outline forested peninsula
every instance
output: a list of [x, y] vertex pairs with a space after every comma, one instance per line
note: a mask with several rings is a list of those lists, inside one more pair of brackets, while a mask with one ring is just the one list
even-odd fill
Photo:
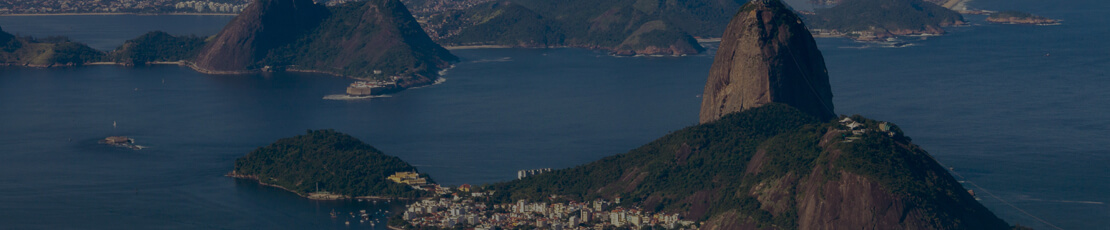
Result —
[[411, 199], [426, 196], [428, 192], [416, 189], [409, 185], [388, 180], [390, 176], [400, 172], [416, 172], [416, 168], [396, 157], [386, 155], [375, 148], [349, 135], [331, 130], [309, 130], [305, 134], [279, 140], [267, 146], [261, 147], [236, 160], [234, 166], [234, 170], [227, 176], [256, 180], [263, 184], [278, 187], [309, 198], [320, 199], [375, 198], [402, 198]]

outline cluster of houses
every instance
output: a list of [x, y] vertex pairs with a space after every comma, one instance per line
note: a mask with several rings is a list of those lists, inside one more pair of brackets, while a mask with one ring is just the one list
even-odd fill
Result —
[[890, 136], [894, 136], [895, 134], [890, 123], [886, 122], [879, 122], [877, 127], [872, 128], [868, 128], [865, 124], [855, 121], [849, 117], [844, 117], [838, 122], [842, 125], [848, 129], [839, 131], [846, 132], [850, 132], [850, 135], [845, 135], [845, 142], [850, 143], [860, 139], [862, 135], [868, 132], [875, 131], [884, 133]]
[[[682, 220], [679, 214], [654, 213], [635, 208], [616, 207], [615, 203], [600, 199], [590, 202], [570, 202], [564, 203], [528, 202], [523, 200], [510, 204], [496, 204], [491, 206], [471, 199], [457, 197], [453, 199], [429, 199], [409, 205], [402, 216], [405, 221], [418, 228], [425, 227], [450, 228], [460, 227], [471, 228], [478, 230], [489, 229], [513, 229], [521, 227], [533, 227], [539, 229], [600, 229], [612, 227], [638, 229], [645, 228], [685, 229], [694, 228], [694, 222]], [[479, 197], [492, 194], [491, 193], [473, 193]]]

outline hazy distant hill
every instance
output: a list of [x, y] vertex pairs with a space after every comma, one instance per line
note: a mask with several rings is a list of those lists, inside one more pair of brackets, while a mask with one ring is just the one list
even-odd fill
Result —
[[807, 16], [807, 23], [811, 29], [834, 30], [844, 33], [863, 32], [850, 36], [861, 37], [865, 39], [879, 39], [899, 35], [932, 34], [942, 34], [946, 33], [943, 27], [967, 24], [961, 14], [950, 9], [931, 3], [920, 0], [844, 0], [839, 4], [833, 7], [815, 10], [815, 15]]
[[460, 11], [449, 11], [428, 18], [426, 24], [441, 42], [451, 45], [500, 45], [530, 47], [568, 46], [607, 50], [620, 54], [654, 54], [675, 55], [699, 53], [703, 50], [692, 37], [719, 37], [732, 14], [745, 1], [729, 0], [718, 1], [706, 0], [567, 0], [563, 1], [513, 0], [491, 2]]

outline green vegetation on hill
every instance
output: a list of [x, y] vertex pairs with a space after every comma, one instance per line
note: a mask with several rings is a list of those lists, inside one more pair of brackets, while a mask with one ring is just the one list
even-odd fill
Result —
[[83, 44], [74, 42], [65, 37], [50, 37], [39, 39], [31, 37], [17, 37], [5, 32], [0, 29], [0, 64], [17, 65], [45, 66], [66, 65], [78, 65], [102, 60], [106, 58], [103, 52], [93, 49]]
[[302, 195], [315, 192], [318, 184], [320, 190], [351, 197], [364, 196], [417, 197], [425, 194], [406, 185], [392, 182], [386, 178], [397, 172], [415, 171], [415, 168], [397, 157], [385, 155], [378, 150], [348, 135], [331, 130], [309, 130], [306, 134], [288, 138], [283, 138], [268, 146], [258, 148], [247, 155], [235, 161], [234, 175], [252, 177], [263, 183], [279, 186]]
[[[926, 153], [903, 136], [897, 126], [891, 125], [891, 133], [877, 131], [880, 123], [858, 116], [852, 117], [871, 129], [854, 142], [845, 141], [853, 133], [837, 131], [848, 128], [837, 122], [822, 122], [792, 107], [775, 103], [724, 116], [720, 120], [679, 130], [627, 153], [604, 158], [588, 164], [513, 181], [487, 185], [485, 189], [496, 190], [492, 202], [501, 203], [524, 199], [538, 201], [557, 195], [569, 200], [583, 201], [622, 198], [621, 206], [639, 206], [648, 210], [683, 213], [684, 218], [719, 225], [722, 221], [714, 218], [736, 218], [733, 223], [779, 229], [799, 229], [801, 219], [813, 220], [854, 217], [825, 215], [898, 216], [912, 212], [910, 219], [887, 224], [948, 229], [1003, 229], [1006, 225], [977, 202]], [[831, 202], [849, 202], [829, 189], [845, 187], [852, 193], [870, 192], [871, 197], [861, 198], [873, 202], [890, 202], [899, 207], [892, 209], [866, 206], [881, 204], [850, 203], [823, 208], [804, 205]], [[828, 208], [873, 213], [822, 213]], [[881, 192], [869, 191], [867, 182], [876, 184]], [[865, 184], [855, 184], [861, 180], [842, 177], [864, 178]], [[726, 224], [722, 228], [737, 227]]]
[[145, 34], [137, 38], [126, 41], [121, 47], [110, 53], [110, 57], [116, 62], [134, 64], [144, 64], [148, 62], [171, 62], [185, 60], [189, 59], [196, 55], [199, 50], [205, 44], [205, 38], [194, 36], [176, 36], [160, 31], [153, 31]]
[[[639, 204], [656, 211], [678, 212], [683, 213], [694, 207], [706, 213], [695, 218], [703, 218], [738, 208], [754, 213], [759, 211], [757, 206], [751, 206], [751, 197], [745, 195], [735, 196], [729, 195], [709, 201], [713, 204], [708, 207], [695, 207], [682, 199], [701, 196], [705, 193], [726, 194], [737, 194], [751, 188], [750, 179], [746, 181], [744, 169], [762, 143], [775, 138], [775, 152], [781, 148], [798, 148], [809, 149], [813, 140], [786, 138], [791, 135], [806, 135], [821, 126], [816, 119], [786, 105], [780, 104], [769, 105], [722, 117], [718, 122], [689, 127], [672, 133], [627, 153], [604, 158], [589, 164], [539, 175], [521, 180], [491, 185], [488, 189], [499, 191], [496, 195], [500, 202], [509, 202], [522, 199], [541, 200], [552, 195], [566, 196], [573, 200], [588, 200], [619, 197], [626, 201], [624, 205]], [[802, 157], [792, 160], [787, 156], [788, 161], [777, 163], [790, 166], [780, 170], [803, 169], [812, 163], [802, 161], [813, 157]], [[765, 176], [783, 174], [783, 171], [772, 171]], [[803, 151], [797, 154], [810, 154]]]
[[830, 8], [816, 10], [816, 15], [809, 16], [807, 22], [810, 28], [817, 29], [837, 30], [842, 32], [861, 31], [873, 31], [880, 32], [904, 30], [919, 31], [938, 29], [943, 26], [957, 25], [963, 22], [963, 17], [957, 12], [932, 3], [925, 2], [921, 0], [845, 0], [840, 4]]

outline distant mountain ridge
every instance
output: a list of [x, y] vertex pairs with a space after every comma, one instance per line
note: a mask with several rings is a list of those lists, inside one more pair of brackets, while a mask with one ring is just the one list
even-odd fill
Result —
[[694, 54], [705, 51], [693, 37], [716, 37], [720, 34], [731, 15], [745, 1], [727, 0], [718, 1], [698, 0], [673, 0], [669, 1], [647, 0], [570, 0], [562, 1], [513, 0], [490, 2], [461, 11], [451, 11], [432, 16], [424, 24], [438, 36], [438, 41], [450, 45], [499, 45], [519, 47], [556, 47], [565, 46], [604, 50], [623, 55], [677, 55]]
[[937, 35], [947, 33], [943, 27], [965, 25], [967, 24], [960, 13], [933, 3], [920, 0], [843, 0], [833, 7], [816, 10], [814, 15], [807, 16], [806, 20], [811, 29], [852, 37], [858, 40], [879, 40], [896, 36], [932, 34]]

